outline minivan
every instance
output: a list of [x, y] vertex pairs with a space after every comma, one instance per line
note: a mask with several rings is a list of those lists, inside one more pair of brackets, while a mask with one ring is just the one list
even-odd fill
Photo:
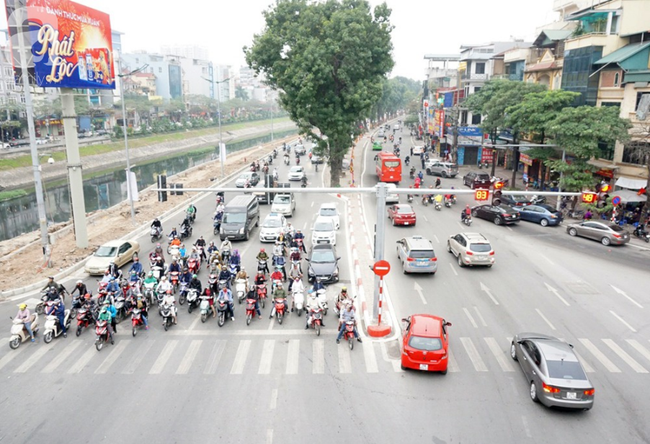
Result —
[[410, 236], [397, 241], [397, 254], [402, 266], [404, 274], [411, 273], [426, 273], [435, 274], [437, 270], [437, 258], [431, 241], [421, 236]]
[[427, 175], [434, 175], [441, 176], [444, 178], [454, 178], [458, 173], [458, 165], [454, 163], [450, 162], [445, 162], [440, 160], [436, 160], [432, 162], [429, 162], [426, 166], [426, 171]]
[[259, 204], [256, 196], [250, 195], [240, 195], [233, 198], [225, 207], [220, 230], [220, 238], [222, 241], [226, 239], [248, 240], [254, 227], [259, 226], [260, 218]]

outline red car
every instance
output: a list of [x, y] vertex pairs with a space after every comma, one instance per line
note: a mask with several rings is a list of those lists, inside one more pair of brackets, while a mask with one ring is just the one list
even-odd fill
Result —
[[407, 324], [403, 334], [403, 340], [401, 360], [401, 368], [404, 370], [408, 368], [418, 370], [447, 373], [448, 365], [448, 329], [452, 324], [439, 317], [426, 314], [417, 314], [401, 320]]
[[405, 204], [397, 204], [389, 207], [387, 211], [388, 211], [388, 218], [392, 220], [392, 225], [399, 225], [414, 226], [416, 223], [416, 215], [411, 205]]

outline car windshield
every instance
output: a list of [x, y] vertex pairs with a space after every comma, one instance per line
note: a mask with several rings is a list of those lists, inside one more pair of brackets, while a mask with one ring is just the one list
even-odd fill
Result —
[[96, 258], [97, 257], [113, 257], [116, 255], [117, 247], [103, 246], [101, 246], [95, 253]]
[[315, 223], [314, 227], [314, 231], [331, 231], [335, 230], [332, 223], [327, 221], [321, 221], [323, 222], [319, 222]]
[[410, 254], [408, 255], [412, 258], [434, 258], [435, 254], [433, 250], [411, 250]]
[[528, 200], [526, 196], [520, 195], [510, 195], [511, 199], [515, 202], [528, 202]]
[[332, 250], [315, 250], [312, 254], [311, 262], [316, 263], [331, 263], [335, 261], [335, 258]]
[[487, 252], [491, 251], [491, 247], [490, 244], [470, 244], [470, 250], [474, 252]]
[[336, 209], [334, 208], [321, 208], [320, 213], [320, 215], [330, 217], [336, 216], [337, 214]]
[[281, 221], [279, 218], [268, 218], [270, 219], [266, 219], [263, 225], [263, 227], [268, 228], [277, 228], [282, 226]]
[[414, 213], [411, 207], [406, 205], [402, 205], [404, 206], [397, 207], [397, 213], [406, 214]]
[[276, 203], [282, 204], [286, 204], [290, 203], [290, 197], [286, 195], [276, 195], [273, 202]]
[[241, 175], [240, 174], [239, 179], [246, 180], [251, 178], [251, 174], [249, 173], [245, 173]]
[[575, 361], [557, 360], [548, 360], [546, 363], [550, 377], [559, 379], [588, 380], [582, 368], [579, 363]]
[[290, 172], [297, 173], [302, 172], [302, 167], [292, 167], [290, 171]]
[[432, 338], [416, 336], [411, 336], [409, 340], [409, 346], [418, 350], [431, 351], [442, 350], [442, 343], [440, 338]]
[[225, 213], [223, 219], [223, 223], [226, 224], [238, 224], [245, 223], [246, 219], [246, 213]]
[[617, 232], [621, 232], [625, 230], [619, 226], [614, 224], [607, 225], [611, 230]]

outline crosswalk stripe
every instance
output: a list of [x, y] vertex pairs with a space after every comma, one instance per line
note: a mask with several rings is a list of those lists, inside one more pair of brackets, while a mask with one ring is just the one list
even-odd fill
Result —
[[300, 341], [297, 339], [293, 339], [289, 341], [286, 368], [286, 374], [298, 374], [299, 354], [299, 347]]
[[15, 373], [24, 373], [30, 369], [42, 356], [50, 350], [50, 347], [44, 346], [37, 350], [37, 351], [24, 361], [15, 371]]
[[488, 370], [485, 364], [480, 356], [478, 351], [470, 338], [464, 337], [460, 338], [462, 344], [466, 351], [476, 371], [481, 372], [487, 372]]
[[579, 340], [591, 353], [595, 357], [600, 361], [607, 370], [613, 373], [620, 373], [621, 371], [618, 367], [601, 352], [589, 339], [583, 338], [579, 338]]
[[24, 351], [26, 347], [24, 345], [23, 348], [20, 348], [16, 350], [13, 350], [5, 355], [0, 360], [0, 370], [1, 370]]
[[609, 339], [602, 339], [603, 342], [609, 347], [624, 361], [637, 373], [648, 373], [648, 371], [635, 360], [627, 353], [617, 344], [613, 340]]
[[463, 310], [470, 322], [474, 328], [478, 328], [478, 326], [471, 314], [467, 308], [463, 307]]
[[369, 342], [365, 342], [367, 343], [362, 344], [361, 348], [363, 349], [364, 357], [366, 368], [367, 373], [378, 373], [378, 366], [375, 352], [374, 348], [374, 344]]
[[72, 341], [71, 343], [57, 354], [55, 358], [51, 360], [49, 364], [42, 370], [42, 373], [51, 373], [58, 368], [58, 366], [62, 364], [74, 350], [79, 347], [83, 343], [80, 341]]
[[258, 374], [270, 374], [271, 367], [275, 344], [276, 340], [265, 340], [263, 348], [259, 367]]
[[461, 370], [460, 369], [456, 360], [451, 350], [448, 350], [448, 372], [458, 372]]
[[119, 357], [126, 348], [129, 342], [125, 341], [118, 341], [115, 347], [110, 350], [109, 354], [95, 371], [94, 374], [104, 374], [108, 371], [111, 366]]
[[594, 373], [595, 369], [581, 356], [578, 352], [574, 350], [574, 352], [578, 358], [584, 369], [586, 373]]
[[211, 352], [208, 366], [204, 369], [204, 374], [208, 375], [215, 374], [217, 368], [225, 348], [226, 340], [217, 340], [215, 343]]
[[160, 374], [164, 368], [167, 362], [171, 356], [178, 343], [178, 340], [171, 340], [166, 343], [161, 353], [156, 360], [150, 370], [148, 374]]
[[97, 355], [97, 351], [93, 345], [92, 347], [87, 349], [85, 353], [68, 369], [67, 374], [76, 374], [80, 373], [93, 357]]
[[650, 361], [650, 351], [642, 346], [638, 341], [631, 339], [629, 339], [625, 340], [647, 360]]
[[340, 344], [338, 348], [339, 373], [343, 374], [347, 374], [351, 373], [351, 363], [350, 350], [346, 343], [345, 346], [341, 345]]
[[507, 372], [512, 372], [515, 370], [510, 358], [505, 356], [508, 354], [502, 350], [494, 337], [485, 337], [484, 339], [498, 363], [502, 371]]
[[241, 340], [239, 344], [235, 358], [233, 364], [231, 368], [230, 374], [242, 374], [244, 369], [245, 364], [251, 344], [251, 340]]
[[201, 340], [192, 340], [189, 347], [186, 352], [177, 370], [176, 369], [176, 374], [187, 374], [189, 371], [199, 351], [201, 345], [203, 341]]
[[313, 374], [324, 374], [324, 339], [314, 339], [312, 345], [313, 360], [312, 371]]
[[143, 341], [138, 348], [135, 353], [135, 357], [129, 363], [125, 369], [123, 369], [122, 374], [133, 374], [142, 362], [144, 360], [145, 356], [152, 347], [155, 341], [147, 339], [148, 340]]

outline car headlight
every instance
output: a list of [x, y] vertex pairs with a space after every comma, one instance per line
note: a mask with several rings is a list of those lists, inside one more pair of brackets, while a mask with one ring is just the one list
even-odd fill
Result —
[[334, 276], [338, 276], [339, 272], [338, 266], [334, 271], [333, 274]]
[[308, 270], [309, 275], [313, 275], [311, 276], [315, 275], [315, 274], [312, 268], [310, 267]]
[[242, 228], [239, 230], [239, 234], [244, 234], [245, 228], [246, 227]]

